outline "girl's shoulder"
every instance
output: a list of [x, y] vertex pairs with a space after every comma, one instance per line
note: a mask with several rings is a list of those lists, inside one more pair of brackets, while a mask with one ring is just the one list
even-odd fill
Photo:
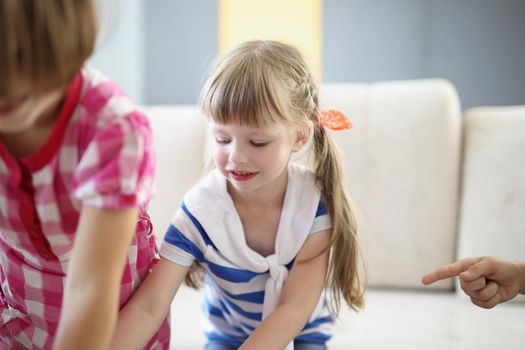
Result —
[[99, 71], [89, 66], [84, 66], [80, 72], [83, 83], [78, 105], [82, 113], [79, 114], [90, 120], [99, 127], [124, 121], [129, 118], [138, 118], [144, 121], [148, 125], [147, 117], [116, 83]]
[[289, 171], [293, 171], [300, 174], [314, 174], [313, 170], [309, 167], [299, 163], [295, 161], [290, 161], [288, 165]]
[[289, 209], [296, 210], [298, 204], [305, 205], [308, 203], [317, 208], [321, 196], [321, 192], [317, 184], [315, 174], [310, 168], [294, 162], [290, 162], [288, 168], [288, 181], [285, 198], [284, 206]]
[[82, 87], [70, 125], [71, 130], [77, 135], [80, 149], [86, 149], [91, 142], [101, 138], [105, 139], [118, 136], [143, 140], [139, 143], [149, 143], [151, 138], [151, 127], [147, 116], [131, 101], [120, 87], [105, 75], [93, 68], [85, 66], [81, 69]]
[[290, 181], [299, 181], [309, 183], [315, 183], [315, 173], [310, 168], [298, 163], [294, 162], [290, 162], [288, 166], [288, 173]]

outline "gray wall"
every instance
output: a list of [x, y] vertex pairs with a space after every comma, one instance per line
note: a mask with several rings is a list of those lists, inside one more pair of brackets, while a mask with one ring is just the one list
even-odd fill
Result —
[[[450, 80], [458, 90], [463, 108], [482, 105], [500, 105], [525, 104], [525, 0], [323, 0], [323, 81], [328, 82], [368, 82], [407, 79], [442, 78]], [[218, 5], [216, 0], [112, 0], [114, 11], [106, 36], [91, 63], [116, 80], [138, 103], [157, 104], [191, 104], [197, 101], [200, 88], [207, 73], [207, 68], [217, 52]]]
[[209, 0], [188, 1], [184, 0], [149, 0], [146, 4], [146, 65], [145, 69], [146, 77], [146, 100], [148, 104], [191, 104], [197, 101], [200, 88], [205, 78], [208, 67], [217, 54], [218, 50], [218, 36], [217, 32], [218, 24], [218, 8], [217, 1]]
[[496, 105], [525, 104], [525, 0], [463, 0], [459, 2], [452, 0], [433, 0], [433, 26], [431, 75], [449, 78], [459, 91], [461, 100], [465, 108], [484, 104]]
[[328, 82], [369, 82], [385, 80], [416, 79], [437, 77], [449, 79], [458, 90], [463, 108], [482, 105], [496, 105], [525, 104], [525, 1], [520, 0], [324, 0], [324, 80]]

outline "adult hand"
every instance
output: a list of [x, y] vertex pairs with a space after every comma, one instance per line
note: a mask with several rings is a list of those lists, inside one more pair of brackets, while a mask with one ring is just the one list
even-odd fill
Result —
[[523, 286], [525, 278], [525, 272], [524, 263], [505, 260], [497, 257], [475, 257], [463, 259], [448, 265], [443, 266], [428, 274], [422, 277], [422, 283], [426, 285], [448, 278], [455, 277], [459, 277], [461, 288], [466, 294], [470, 296], [472, 303], [483, 308], [492, 308], [498, 304], [514, 298], [519, 292], [523, 292]]

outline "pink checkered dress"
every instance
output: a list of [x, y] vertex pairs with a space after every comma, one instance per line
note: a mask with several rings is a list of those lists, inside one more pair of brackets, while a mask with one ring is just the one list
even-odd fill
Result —
[[[144, 278], [157, 258], [151, 222], [144, 208], [152, 193], [154, 166], [151, 144], [151, 133], [147, 119], [111, 81], [92, 69], [84, 68], [75, 78], [68, 91], [52, 134], [40, 150], [26, 158], [17, 160], [10, 155], [4, 145], [0, 142], [0, 349], [51, 349], [59, 318], [65, 278], [82, 205], [111, 209], [137, 206], [141, 208], [136, 233], [128, 250], [127, 261], [121, 282], [120, 303], [121, 308]], [[169, 340], [169, 326], [166, 320], [148, 348], [167, 349]]]

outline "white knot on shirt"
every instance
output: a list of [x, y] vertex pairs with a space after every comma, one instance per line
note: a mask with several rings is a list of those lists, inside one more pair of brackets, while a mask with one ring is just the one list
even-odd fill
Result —
[[[263, 306], [263, 320], [268, 316], [277, 308], [282, 288], [287, 277], [288, 273], [286, 266], [279, 264], [277, 255], [273, 254], [264, 258], [268, 266], [270, 276], [266, 282], [265, 287], [265, 294]], [[285, 350], [293, 350], [293, 341], [288, 344]]]
[[277, 255], [273, 254], [265, 258], [265, 261], [268, 266], [270, 276], [266, 282], [265, 287], [265, 294], [263, 306], [263, 319], [265, 318], [275, 310], [278, 305], [279, 299], [280, 294], [283, 286], [288, 274], [288, 269], [284, 266], [279, 264]]

